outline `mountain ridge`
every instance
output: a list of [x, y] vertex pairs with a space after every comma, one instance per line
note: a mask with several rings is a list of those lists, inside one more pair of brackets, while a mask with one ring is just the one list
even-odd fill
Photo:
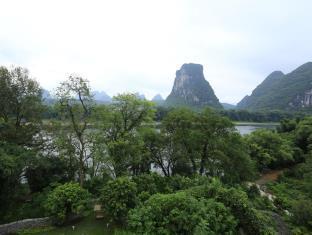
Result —
[[262, 110], [275, 109], [288, 111], [295, 110], [303, 108], [312, 107], [312, 96], [310, 100], [308, 93], [312, 90], [312, 62], [307, 62], [294, 70], [288, 74], [284, 74], [280, 71], [276, 71], [272, 73], [261, 83], [255, 88], [250, 96], [246, 96], [237, 104], [237, 108], [241, 109], [254, 110]]

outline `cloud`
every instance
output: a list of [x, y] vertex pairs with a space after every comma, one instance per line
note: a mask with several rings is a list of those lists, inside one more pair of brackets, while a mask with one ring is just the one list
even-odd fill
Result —
[[13, 64], [27, 67], [33, 76], [39, 80], [43, 87], [50, 89], [55, 87], [71, 73], [78, 73], [89, 79], [93, 88], [105, 91], [112, 95], [125, 91], [138, 91], [150, 97], [159, 92], [164, 96], [168, 95], [171, 89], [176, 71], [183, 63], [192, 62], [203, 64], [206, 79], [210, 82], [221, 101], [235, 103], [247, 94], [273, 70], [282, 70], [287, 73], [297, 66], [311, 59], [312, 51], [312, 33], [310, 19], [311, 2], [303, 0], [299, 3], [294, 1], [250, 1], [245, 0], [233, 1], [175, 0], [167, 1], [163, 0], [153, 1], [141, 0], [89, 1], [65, 0], [44, 1], [34, 0], [25, 1], [11, 0], [1, 2], [2, 12], [0, 16], [0, 64], [5, 65]]

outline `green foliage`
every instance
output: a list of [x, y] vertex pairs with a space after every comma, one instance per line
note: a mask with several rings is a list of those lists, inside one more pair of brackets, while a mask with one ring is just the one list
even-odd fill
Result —
[[71, 152], [71, 154], [75, 159], [77, 163], [79, 182], [82, 187], [85, 180], [86, 161], [90, 158], [87, 150], [89, 145], [91, 146], [90, 140], [92, 136], [90, 132], [87, 132], [87, 128], [90, 123], [92, 110], [94, 105], [88, 80], [77, 76], [69, 76], [68, 80], [62, 82], [57, 89], [56, 94], [58, 101], [58, 106], [62, 119], [68, 123], [65, 134], [61, 131], [55, 135], [63, 140], [66, 139], [64, 147], [67, 151]]
[[296, 128], [295, 131], [295, 142], [298, 147], [299, 147], [306, 153], [312, 150], [312, 117], [307, 117], [298, 123]]
[[129, 179], [125, 177], [120, 177], [115, 180], [109, 181], [104, 187], [101, 194], [101, 202], [105, 210], [105, 214], [106, 212], [112, 221], [122, 224], [126, 223], [127, 219], [128, 211], [136, 206], [138, 202], [137, 195], [137, 189], [136, 184]]
[[305, 163], [301, 163], [289, 170], [285, 171], [284, 175], [280, 178], [278, 182], [275, 182], [269, 185], [269, 188], [273, 193], [276, 197], [274, 204], [279, 208], [284, 210], [288, 210], [292, 216], [288, 220], [293, 228], [293, 234], [307, 234], [312, 231], [311, 222], [312, 209], [311, 205], [312, 189], [312, 158], [310, 153], [306, 159]]
[[276, 129], [278, 129], [278, 131], [283, 133], [284, 132], [290, 132], [295, 130], [297, 125], [297, 124], [296, 120], [290, 119], [283, 119], [282, 121], [281, 119], [280, 126]]
[[52, 216], [56, 224], [61, 224], [67, 221], [69, 217], [75, 215], [79, 215], [85, 212], [88, 206], [89, 198], [89, 194], [86, 190], [81, 188], [77, 183], [66, 183], [56, 187], [48, 196], [45, 202], [45, 206], [48, 215]]
[[249, 200], [247, 194], [242, 190], [235, 188], [226, 188], [222, 185], [220, 181], [214, 179], [211, 183], [204, 185], [191, 188], [186, 191], [186, 192], [194, 197], [199, 199], [201, 198], [208, 199], [212, 198], [221, 203], [228, 208], [229, 208], [234, 217], [238, 220], [239, 224], [247, 234], [265, 234], [269, 231], [273, 229], [272, 225], [270, 224], [264, 219], [265, 217], [262, 212], [255, 209]]
[[66, 163], [63, 158], [52, 156], [47, 156], [37, 155], [39, 156], [32, 157], [29, 161], [25, 174], [30, 189], [32, 193], [41, 191], [52, 183], [60, 182], [58, 183], [64, 183], [69, 180], [67, 174], [67, 168]]
[[293, 153], [293, 149], [290, 142], [286, 139], [282, 138], [278, 133], [267, 130], [260, 129], [253, 132], [249, 135], [246, 138], [249, 145], [250, 153], [251, 157], [257, 162], [259, 170], [262, 170], [266, 168], [275, 168], [287, 165], [294, 163]]
[[290, 73], [285, 75], [280, 74], [282, 73], [274, 74], [272, 79], [271, 75], [253, 91], [252, 95], [244, 98], [238, 105], [239, 108], [254, 110], [268, 110], [272, 109], [287, 110], [298, 110], [302, 109], [302, 102], [304, 98], [305, 92], [311, 89], [312, 73], [312, 62], [307, 63], [302, 65]]
[[34, 153], [31, 151], [12, 143], [0, 142], [0, 202], [0, 221], [6, 222], [11, 220], [11, 218], [15, 219], [14, 215], [10, 214], [10, 209], [14, 208], [17, 203], [18, 205], [19, 197], [25, 193], [25, 187], [21, 184], [21, 180], [22, 174], [27, 163], [28, 158], [32, 157]]
[[135, 94], [121, 94], [113, 98], [113, 103], [107, 108], [105, 112], [98, 110], [97, 115], [99, 122], [97, 122], [97, 127], [102, 131], [100, 135], [103, 141], [96, 143], [100, 146], [105, 146], [103, 154], [108, 153], [106, 161], [110, 166], [111, 164], [113, 170], [112, 174], [118, 177], [130, 174], [131, 173], [135, 175], [140, 173], [149, 171], [149, 162], [146, 158], [144, 147], [144, 143], [142, 138], [144, 130], [149, 129], [149, 125], [153, 125], [154, 111], [152, 103], [148, 101], [139, 99]]
[[168, 184], [169, 178], [164, 177], [156, 173], [153, 173], [149, 174], [144, 174], [132, 177], [132, 181], [136, 183], [137, 191], [138, 193], [147, 192], [151, 195], [157, 193], [164, 193], [169, 191], [170, 190]]
[[35, 234], [48, 232], [54, 229], [53, 227], [47, 226], [49, 227], [44, 227], [34, 228], [26, 229], [18, 232], [17, 235], [30, 235]]
[[298, 117], [302, 117], [306, 115], [302, 112], [288, 112], [277, 110], [256, 111], [246, 110], [234, 109], [236, 110], [231, 109], [233, 110], [220, 110], [219, 113], [223, 116], [228, 117], [230, 120], [238, 122], [278, 122], [284, 119], [290, 119]]
[[293, 211], [293, 219], [296, 224], [299, 225], [309, 227], [307, 228], [312, 229], [312, 204], [311, 200], [300, 200], [294, 204], [292, 211]]
[[0, 67], [0, 92], [1, 96], [0, 105], [0, 118], [2, 122], [0, 125], [0, 141], [6, 141], [18, 144], [29, 145], [33, 145], [33, 136], [40, 131], [40, 124], [43, 108], [41, 97], [41, 90], [37, 82], [29, 76], [28, 70], [20, 67], [17, 67], [10, 70], [4, 67]]
[[[177, 174], [190, 176], [198, 173], [215, 177], [220, 177], [224, 182], [235, 183], [253, 178], [254, 164], [250, 159], [244, 143], [240, 135], [236, 133], [234, 126], [228, 119], [220, 116], [211, 110], [206, 109], [199, 113], [195, 113], [188, 109], [180, 109], [173, 109], [163, 120], [161, 126], [160, 133], [151, 133], [146, 139], [148, 151], [150, 152], [153, 163], [160, 167], [166, 176]], [[237, 164], [243, 162], [245, 164]]]
[[218, 203], [213, 200], [197, 200], [183, 192], [179, 193], [171, 194], [156, 194], [149, 199], [142, 205], [130, 211], [129, 218], [129, 224], [137, 233], [152, 234], [232, 234], [235, 230], [237, 224], [235, 220], [227, 208], [226, 209], [222, 203]]

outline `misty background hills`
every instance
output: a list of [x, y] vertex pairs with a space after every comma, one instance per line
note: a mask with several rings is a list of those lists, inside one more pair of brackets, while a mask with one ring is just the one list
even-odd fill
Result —
[[[304, 109], [310, 109], [312, 106], [312, 62], [308, 62], [300, 66], [292, 72], [285, 74], [281, 71], [275, 71], [270, 74], [254, 89], [250, 95], [246, 95], [242, 100], [235, 105], [227, 103], [220, 103], [211, 86], [204, 76], [203, 66], [199, 64], [190, 63], [182, 65], [180, 69], [176, 71], [176, 76], [174, 79], [172, 90], [165, 100], [160, 94], [157, 94], [150, 100], [158, 106], [173, 107], [182, 106], [194, 108], [199, 108], [210, 107], [216, 109], [237, 109], [254, 111], [271, 110], [279, 110], [288, 111]], [[104, 91], [93, 91], [93, 96], [96, 103], [103, 104], [109, 104], [113, 99]], [[54, 99], [48, 90], [43, 89], [42, 97], [47, 104], [52, 104]], [[145, 95], [138, 92], [134, 94], [140, 99], [146, 99]]]

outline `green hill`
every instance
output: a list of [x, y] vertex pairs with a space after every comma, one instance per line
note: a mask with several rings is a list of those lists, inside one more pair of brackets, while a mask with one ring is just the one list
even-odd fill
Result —
[[250, 96], [245, 96], [237, 105], [237, 109], [260, 110], [270, 110], [274, 109], [279, 110], [284, 110], [288, 111], [301, 109], [304, 108], [308, 108], [312, 106], [312, 100], [306, 100], [307, 96], [307, 92], [311, 91], [312, 87], [312, 62], [309, 62], [299, 67], [290, 73], [285, 75], [281, 71], [276, 71], [270, 74], [260, 85], [255, 88]]

